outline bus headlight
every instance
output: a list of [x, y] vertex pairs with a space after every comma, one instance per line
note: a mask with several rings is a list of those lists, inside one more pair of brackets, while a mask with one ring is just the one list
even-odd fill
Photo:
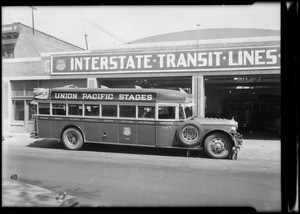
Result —
[[230, 126], [231, 131], [235, 131], [236, 133], [237, 129], [237, 126]]

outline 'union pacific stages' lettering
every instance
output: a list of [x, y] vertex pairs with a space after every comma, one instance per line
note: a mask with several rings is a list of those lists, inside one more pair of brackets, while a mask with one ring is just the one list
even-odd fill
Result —
[[77, 99], [77, 93], [55, 93], [54, 97], [56, 98], [54, 99]]
[[55, 92], [51, 97], [56, 100], [89, 100], [110, 101], [145, 101], [143, 102], [151, 101], [155, 101], [156, 97], [155, 94], [141, 93], [80, 93], [82, 92], [73, 93]]
[[134, 101], [151, 101], [153, 99], [151, 93], [150, 95], [142, 94], [134, 94], [136, 95], [130, 94], [120, 94], [119, 96], [119, 100]]

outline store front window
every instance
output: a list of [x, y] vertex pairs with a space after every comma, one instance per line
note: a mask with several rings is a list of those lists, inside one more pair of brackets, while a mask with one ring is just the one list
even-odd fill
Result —
[[16, 121], [24, 121], [24, 100], [14, 100], [12, 101], [13, 105], [13, 120]]

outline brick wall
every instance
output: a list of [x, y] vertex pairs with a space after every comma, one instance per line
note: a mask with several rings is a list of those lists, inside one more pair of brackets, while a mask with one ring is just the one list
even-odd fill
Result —
[[41, 53], [55, 52], [66, 51], [73, 51], [84, 50], [80, 48], [68, 43], [51, 36], [41, 32], [37, 30], [36, 29], [34, 35], [32, 30], [33, 29], [24, 25], [20, 24], [20, 33], [16, 43], [15, 50], [15, 58], [32, 57], [40, 56]]
[[39, 61], [26, 61], [16, 62], [13, 60], [4, 60], [2, 64], [2, 73], [3, 77], [26, 77], [33, 76], [31, 77], [38, 76], [48, 76], [50, 75], [50, 71], [45, 71], [45, 64], [43, 60]]

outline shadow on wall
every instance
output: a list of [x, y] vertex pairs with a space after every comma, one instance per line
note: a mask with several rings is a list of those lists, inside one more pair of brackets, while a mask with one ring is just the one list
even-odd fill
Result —
[[238, 130], [242, 135], [244, 140], [245, 139], [249, 139], [266, 140], [281, 140], [281, 137], [277, 134], [279, 133], [274, 132], [270, 132], [266, 131], [266, 132], [253, 131]]

